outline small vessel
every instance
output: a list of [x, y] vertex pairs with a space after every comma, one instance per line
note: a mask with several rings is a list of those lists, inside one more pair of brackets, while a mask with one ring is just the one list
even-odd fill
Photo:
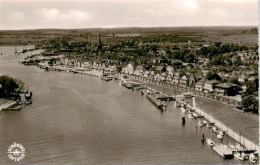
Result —
[[218, 132], [218, 128], [214, 126], [213, 129], [213, 130], [216, 134]]
[[243, 150], [243, 147], [238, 143], [236, 143], [235, 148], [238, 150]]
[[209, 128], [213, 127], [211, 125], [211, 124], [208, 123], [207, 126]]
[[205, 120], [203, 120], [203, 124], [207, 124], [209, 123]]
[[182, 123], [184, 126], [185, 122], [185, 116], [182, 116]]
[[184, 108], [180, 108], [180, 110], [184, 113], [186, 113], [186, 109]]
[[199, 121], [198, 124], [201, 128], [203, 126], [203, 122]]
[[190, 114], [187, 116], [191, 119], [193, 119], [194, 118], [192, 114]]
[[215, 146], [215, 145], [214, 141], [209, 138], [206, 139], [208, 145], [212, 146], [211, 147]]
[[229, 148], [233, 149], [237, 149], [236, 148], [231, 142], [229, 143], [228, 144]]
[[217, 136], [218, 139], [222, 140], [223, 139], [223, 135], [219, 134]]
[[243, 152], [241, 152], [235, 151], [234, 156], [236, 158], [239, 160], [244, 161], [242, 160], [247, 160], [248, 159], [248, 155]]
[[224, 132], [220, 130], [218, 134], [222, 135], [223, 137], [224, 133]]
[[194, 113], [192, 114], [194, 118], [198, 118], [200, 116], [196, 113]]
[[249, 156], [249, 158], [250, 162], [255, 163], [257, 162], [257, 158], [252, 152]]
[[203, 142], [205, 141], [205, 137], [203, 132], [201, 139], [202, 143]]

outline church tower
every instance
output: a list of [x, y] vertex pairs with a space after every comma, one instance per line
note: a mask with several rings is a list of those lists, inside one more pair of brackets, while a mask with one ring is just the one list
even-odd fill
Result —
[[99, 32], [98, 39], [98, 49], [102, 49], [102, 42], [100, 37], [100, 33]]

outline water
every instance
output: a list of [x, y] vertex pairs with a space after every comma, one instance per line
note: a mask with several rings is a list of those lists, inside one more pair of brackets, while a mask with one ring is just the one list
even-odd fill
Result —
[[[0, 59], [0, 74], [6, 74], [24, 81], [29, 86], [29, 90], [33, 91], [33, 104], [27, 106], [18, 112], [0, 112], [0, 164], [14, 164], [7, 156], [7, 148], [14, 142], [22, 143], [26, 150], [26, 157], [18, 163], [69, 164], [141, 164], [148, 163], [152, 164], [175, 163], [217, 163], [221, 164], [239, 162], [235, 160], [224, 160], [211, 149], [206, 143], [202, 144], [200, 140], [202, 132], [207, 136], [211, 136], [207, 128], [195, 128], [197, 121], [186, 118], [186, 124], [182, 127], [181, 120], [181, 112], [174, 105], [170, 105], [166, 113], [162, 113], [155, 108], [146, 98], [138, 93], [119, 86], [117, 82], [106, 82], [94, 77], [83, 75], [61, 72], [46, 72], [34, 66], [25, 66], [17, 63], [30, 53], [22, 55], [14, 55], [14, 47], [0, 47], [0, 52], [4, 52]], [[18, 47], [18, 51], [22, 49], [22, 47]]]

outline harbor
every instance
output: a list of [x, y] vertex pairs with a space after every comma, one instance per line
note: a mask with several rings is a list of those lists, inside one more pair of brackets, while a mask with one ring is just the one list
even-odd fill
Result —
[[[234, 131], [232, 125], [224, 124], [225, 122], [221, 116], [221, 121], [217, 119], [216, 114], [213, 118], [212, 115], [197, 107], [195, 99], [196, 97], [191, 93], [184, 93], [179, 95], [171, 96], [170, 95], [171, 92], [176, 94], [176, 91], [172, 92], [170, 88], [164, 87], [162, 88], [157, 86], [156, 90], [146, 86], [142, 82], [142, 86], [148, 94], [147, 97], [158, 109], [162, 110], [161, 106], [163, 105], [168, 106], [165, 102], [161, 105], [160, 98], [169, 98], [164, 101], [170, 101], [169, 97], [173, 99], [171, 100], [176, 100], [176, 107], [182, 107], [181, 110], [183, 114], [182, 119], [182, 123], [185, 124], [185, 112], [190, 111], [188, 116], [191, 120], [192, 118], [199, 119], [199, 124], [195, 127], [204, 125], [200, 125], [201, 118], [204, 118], [203, 122], [207, 125], [208, 128], [214, 127], [212, 131], [216, 132], [224, 132], [232, 141], [236, 141], [237, 147], [233, 148], [231, 147], [233, 144], [227, 141], [227, 144], [222, 144], [223, 134], [217, 138], [221, 139], [221, 143], [215, 144], [213, 146], [213, 150], [225, 159], [229, 159], [233, 158], [236, 152], [240, 152], [247, 153], [246, 157], [247, 156], [252, 155], [257, 155], [257, 157], [259, 153], [258, 138], [257, 140], [258, 135], [254, 137], [256, 141], [249, 140], [247, 137], [252, 137], [252, 132], [248, 134], [244, 134], [240, 133]], [[161, 94], [165, 97], [151, 97], [150, 94], [155, 95]], [[236, 111], [233, 113], [240, 113], [241, 116], [241, 112]], [[165, 94], [169, 91], [169, 95]], [[164, 91], [160, 91], [161, 88]], [[240, 131], [243, 130], [240, 127]], [[134, 81], [130, 79], [131, 82]], [[259, 134], [257, 132], [254, 133]]]

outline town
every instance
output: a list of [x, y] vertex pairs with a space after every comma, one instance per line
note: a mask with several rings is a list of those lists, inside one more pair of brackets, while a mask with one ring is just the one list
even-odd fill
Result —
[[[30, 56], [20, 62], [26, 65], [30, 65], [35, 64], [47, 71], [54, 70], [78, 73], [87, 73], [92, 72], [100, 76], [108, 76], [120, 74], [130, 75], [138, 78], [179, 87], [202, 93], [206, 97], [210, 97], [220, 101], [226, 100], [230, 104], [236, 105], [237, 109], [249, 112], [258, 113], [258, 50], [258, 46], [256, 41], [243, 41], [236, 40], [237, 36], [243, 34], [253, 34], [258, 32], [254, 27], [246, 29], [239, 29], [233, 34], [228, 30], [210, 29], [206, 35], [203, 30], [194, 32], [191, 30], [159, 32], [143, 32], [135, 31], [131, 33], [119, 33], [107, 31], [89, 32], [75, 31], [47, 40], [35, 41], [35, 49], [41, 49], [44, 51], [40, 54]], [[217, 38], [209, 37], [212, 32]]]

